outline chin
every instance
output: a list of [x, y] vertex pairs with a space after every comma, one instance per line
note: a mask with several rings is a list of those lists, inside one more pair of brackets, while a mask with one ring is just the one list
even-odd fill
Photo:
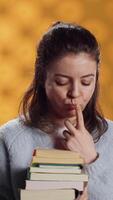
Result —
[[71, 118], [71, 117], [75, 117], [76, 116], [75, 111], [74, 113], [70, 113], [66, 115], [66, 117]]

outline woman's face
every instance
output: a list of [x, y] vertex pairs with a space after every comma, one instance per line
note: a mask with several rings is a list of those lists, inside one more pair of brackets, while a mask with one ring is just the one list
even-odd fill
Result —
[[89, 55], [86, 53], [80, 53], [76, 55], [74, 54], [69, 54], [59, 59], [51, 64], [50, 68], [47, 73], [47, 77], [45, 83], [45, 89], [48, 101], [48, 105], [49, 113], [53, 115], [55, 117], [63, 119], [73, 117], [75, 116], [76, 110], [75, 105], [74, 107], [72, 102], [73, 102], [80, 105], [82, 110], [83, 111], [86, 106], [91, 98], [93, 94], [95, 88], [96, 76], [97, 65], [95, 60]]

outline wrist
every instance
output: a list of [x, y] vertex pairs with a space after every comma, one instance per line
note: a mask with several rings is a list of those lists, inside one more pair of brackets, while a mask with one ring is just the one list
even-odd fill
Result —
[[91, 164], [96, 161], [99, 157], [99, 153], [97, 152], [95, 157], [93, 158], [95, 159], [93, 159], [88, 163]]

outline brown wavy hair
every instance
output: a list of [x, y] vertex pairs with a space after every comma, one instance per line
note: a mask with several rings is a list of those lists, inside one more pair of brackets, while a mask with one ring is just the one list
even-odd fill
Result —
[[107, 122], [104, 118], [99, 108], [98, 103], [99, 81], [98, 79], [99, 75], [100, 52], [99, 45], [94, 35], [90, 31], [83, 27], [72, 23], [57, 22], [52, 25], [49, 29], [43, 36], [38, 46], [37, 50], [37, 54], [35, 64], [35, 71], [33, 79], [28, 89], [25, 93], [20, 105], [21, 110], [20, 115], [24, 117], [24, 123], [29, 126], [38, 127], [38, 123], [39, 119], [48, 113], [47, 99], [44, 87], [46, 76], [47, 71], [51, 63], [57, 59], [69, 53], [78, 54], [82, 52], [88, 53], [97, 63], [97, 68], [96, 83], [94, 92], [89, 102], [85, 108], [83, 112], [84, 119], [85, 125], [88, 131], [93, 135], [94, 141], [98, 141], [101, 135], [107, 130], [108, 126]]

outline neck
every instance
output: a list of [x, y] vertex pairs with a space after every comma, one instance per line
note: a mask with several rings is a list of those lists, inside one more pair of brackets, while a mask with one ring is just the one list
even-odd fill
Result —
[[61, 128], [65, 127], [64, 122], [66, 119], [67, 119], [74, 125], [76, 125], [76, 116], [71, 117], [69, 118], [59, 118], [55, 116], [49, 115], [48, 118], [48, 120], [49, 118], [51, 122], [57, 126], [55, 127]]
[[38, 122], [37, 127], [43, 131], [49, 133], [57, 132], [59, 129], [64, 129], [66, 128], [64, 124], [64, 121], [67, 119], [69, 119], [71, 123], [75, 126], [76, 126], [76, 116], [69, 118], [60, 118], [54, 115], [50, 114], [45, 116], [44, 116], [41, 118], [40, 119]]

